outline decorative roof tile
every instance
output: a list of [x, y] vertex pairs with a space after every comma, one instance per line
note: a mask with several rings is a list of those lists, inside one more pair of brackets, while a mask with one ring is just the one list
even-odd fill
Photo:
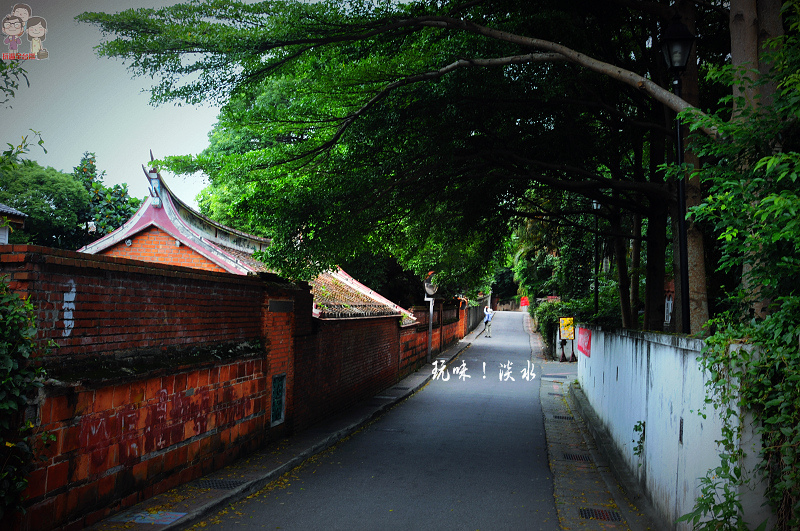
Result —
[[18, 216], [23, 217], [27, 217], [27, 214], [19, 211], [14, 208], [4, 204], [0, 203], [0, 214], [6, 214]]
[[[147, 169], [142, 167], [150, 183], [150, 196], [143, 204], [133, 217], [115, 231], [79, 250], [93, 254], [101, 252], [126, 240], [153, 225], [166, 232], [184, 245], [231, 273], [240, 274], [271, 272], [264, 264], [253, 257], [254, 252], [265, 248], [271, 243], [268, 239], [250, 234], [222, 225], [191, 209], [171, 192], [156, 169]], [[321, 274], [310, 283], [314, 300], [313, 315], [319, 318], [345, 318], [387, 316], [394, 315], [402, 318], [404, 324], [416, 321], [412, 313], [400, 307], [356, 280], [342, 270], [338, 269]]]

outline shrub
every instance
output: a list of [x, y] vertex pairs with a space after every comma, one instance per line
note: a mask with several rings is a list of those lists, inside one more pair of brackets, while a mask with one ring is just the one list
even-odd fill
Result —
[[47, 437], [38, 437], [34, 432], [35, 427], [32, 421], [25, 419], [25, 411], [36, 389], [42, 386], [43, 370], [35, 366], [31, 359], [36, 347], [36, 331], [32, 304], [11, 291], [5, 279], [0, 276], [0, 518], [8, 511], [21, 508], [21, 494], [27, 486], [26, 476], [31, 471], [36, 451], [36, 445], [48, 442]]

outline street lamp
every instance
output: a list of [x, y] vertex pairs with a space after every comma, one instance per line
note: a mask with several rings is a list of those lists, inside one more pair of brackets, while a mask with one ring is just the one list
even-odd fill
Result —
[[600, 208], [600, 203], [594, 199], [592, 202], [592, 208], [595, 213], [594, 257], [594, 308], [595, 320], [599, 312], [599, 276], [598, 243], [598, 212]]
[[[675, 95], [681, 98], [681, 74], [686, 69], [695, 37], [685, 25], [680, 22], [680, 16], [676, 15], [670, 25], [664, 32], [662, 42], [662, 50], [669, 72], [674, 75], [673, 83]], [[690, 334], [690, 319], [687, 230], [686, 223], [686, 189], [685, 174], [678, 179], [678, 203], [679, 211], [678, 224], [680, 260], [681, 315], [682, 333]], [[680, 168], [684, 161], [683, 149], [682, 126], [679, 116], [676, 116], [676, 160]]]
[[434, 296], [438, 290], [438, 286], [432, 283], [433, 271], [428, 273], [428, 274], [424, 282], [424, 287], [425, 293], [424, 300], [429, 302], [428, 335], [428, 341], [426, 363], [431, 364], [432, 342], [432, 330], [434, 303], [435, 299]]
[[688, 62], [691, 50], [695, 37], [691, 32], [680, 20], [680, 16], [676, 15], [664, 32], [661, 45], [663, 54], [669, 71], [679, 75], [686, 69]]

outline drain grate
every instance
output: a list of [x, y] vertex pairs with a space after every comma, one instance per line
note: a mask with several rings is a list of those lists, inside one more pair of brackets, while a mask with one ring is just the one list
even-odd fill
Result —
[[580, 517], [584, 519], [589, 519], [609, 521], [622, 521], [622, 517], [618, 512], [601, 509], [585, 508], [579, 509]]
[[591, 462], [591, 457], [587, 455], [575, 454], [563, 454], [564, 458], [568, 460], [575, 461], [587, 462]]
[[564, 396], [562, 395], [564, 394], [560, 393], [549, 392], [548, 395], [555, 396]]
[[391, 389], [396, 390], [408, 390], [411, 388], [409, 387], [394, 387]]
[[197, 481], [198, 486], [202, 488], [206, 488], [222, 490], [230, 490], [238, 487], [246, 483], [242, 480], [209, 479], [201, 479]]
[[570, 416], [560, 415], [554, 415], [553, 418], [559, 420], [574, 420], [574, 417]]

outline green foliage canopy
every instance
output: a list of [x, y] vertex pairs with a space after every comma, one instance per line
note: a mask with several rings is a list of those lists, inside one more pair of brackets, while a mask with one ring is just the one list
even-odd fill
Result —
[[[101, 44], [100, 54], [127, 59], [136, 74], [161, 76], [152, 93], [154, 102], [216, 100], [225, 104], [209, 150], [198, 157], [176, 157], [165, 162], [173, 172], [205, 171], [212, 179], [212, 191], [203, 197], [203, 209], [223, 220], [241, 219], [240, 228], [272, 237], [274, 243], [263, 258], [286, 275], [305, 277], [370, 250], [381, 249], [420, 272], [436, 269], [439, 283], [448, 278], [470, 283], [491, 272], [517, 219], [538, 211], [535, 195], [528, 194], [533, 182], [592, 197], [616, 208], [647, 215], [650, 204], [668, 205], [671, 191], [662, 180], [635, 166], [630, 147], [647, 134], [664, 135], [657, 125], [664, 113], [641, 90], [666, 103], [682, 105], [647, 78], [627, 76], [633, 71], [663, 74], [660, 55], [648, 44], [668, 6], [642, 24], [642, 14], [620, 4], [598, 6], [595, 2], [424, 2], [268, 2], [254, 3], [205, 1], [156, 10], [129, 10], [118, 14], [86, 13], [78, 17], [117, 37]], [[663, 283], [656, 269], [651, 276], [654, 285]], [[610, 81], [614, 75], [630, 87]]]
[[15, 231], [12, 235], [12, 243], [27, 243], [52, 247], [72, 249], [77, 248], [82, 240], [79, 227], [84, 212], [88, 210], [90, 203], [88, 194], [84, 187], [71, 176], [49, 167], [45, 168], [33, 161], [27, 161], [15, 167], [3, 170], [0, 176], [0, 202], [13, 207], [28, 215], [24, 231]]
[[119, 227], [135, 213], [141, 201], [128, 195], [127, 185], [104, 186], [101, 181], [103, 174], [97, 175], [94, 153], [86, 153], [73, 174], [66, 174], [50, 167], [44, 168], [34, 161], [20, 160], [9, 152], [6, 164], [0, 167], [0, 201], [19, 210], [27, 215], [24, 229], [13, 232], [11, 243], [25, 243], [74, 250], [95, 240]]
[[85, 152], [78, 166], [74, 168], [73, 176], [82, 184], [89, 194], [90, 202], [88, 211], [83, 215], [91, 225], [91, 229], [87, 231], [85, 244], [106, 235], [122, 225], [133, 216], [141, 203], [139, 199], [129, 197], [126, 184], [116, 184], [111, 187], [106, 187], [102, 182], [105, 172], [97, 173], [95, 153]]

